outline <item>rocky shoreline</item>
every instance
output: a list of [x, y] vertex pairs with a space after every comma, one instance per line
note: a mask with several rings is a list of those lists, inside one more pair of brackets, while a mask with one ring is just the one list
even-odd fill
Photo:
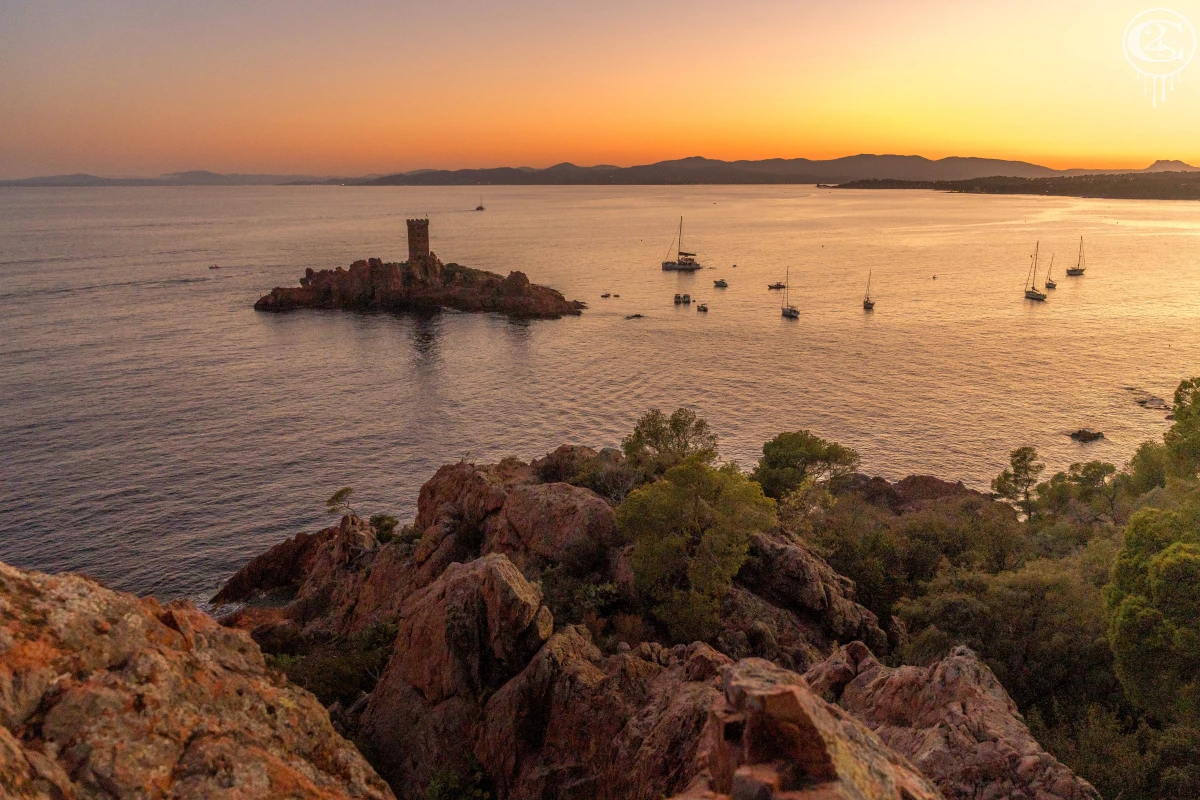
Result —
[[[414, 523], [394, 530], [351, 514], [316, 534], [300, 533], [247, 563], [212, 600], [231, 611], [217, 624], [185, 602], [167, 605], [110, 591], [81, 576], [46, 576], [0, 566], [0, 786], [17, 798], [113, 796], [367, 798], [467, 797], [467, 776], [499, 800], [788, 798], [1095, 800], [1097, 793], [1038, 744], [995, 674], [962, 646], [927, 667], [888, 667], [882, 662], [908, 635], [898, 621], [883, 629], [877, 616], [856, 601], [854, 585], [783, 527], [752, 536], [748, 556], [721, 606], [719, 628], [709, 642], [662, 644], [655, 632], [616, 615], [610, 622], [574, 609], [582, 594], [602, 592], [618, 607], [634, 603], [638, 589], [612, 500], [572, 478], [620, 469], [622, 454], [574, 446], [534, 461], [444, 465], [421, 489]], [[938, 503], [992, 503], [960, 485], [918, 475], [896, 483], [851, 475], [850, 490], [887, 514], [919, 515]], [[336, 684], [327, 708], [283, 674], [301, 660], [329, 656], [312, 674]], [[349, 685], [341, 670], [351, 661], [369, 685]]]
[[446, 308], [472, 313], [492, 312], [523, 319], [556, 319], [568, 315], [579, 315], [586, 306], [580, 301], [568, 301], [557, 290], [531, 283], [523, 272], [513, 271], [506, 277], [452, 263], [443, 264], [428, 247], [428, 220], [409, 220], [409, 258], [407, 262], [386, 263], [376, 258], [354, 262], [348, 269], [307, 270], [298, 287], [277, 287], [255, 303], [254, 310], [272, 312], [314, 309], [392, 312], [439, 310]]

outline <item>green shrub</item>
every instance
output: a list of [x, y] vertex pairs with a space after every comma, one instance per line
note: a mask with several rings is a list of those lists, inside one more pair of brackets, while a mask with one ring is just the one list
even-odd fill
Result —
[[746, 557], [750, 533], [770, 529], [775, 523], [775, 502], [763, 495], [760, 485], [749, 480], [733, 464], [716, 469], [696, 458], [669, 469], [661, 480], [632, 492], [617, 510], [617, 522], [622, 533], [633, 543], [633, 567], [638, 591], [652, 603], [654, 614], [667, 628], [673, 640], [681, 642], [707, 638], [715, 626], [717, 609]]
[[493, 796], [490, 782], [482, 767], [473, 757], [469, 757], [466, 765], [462, 772], [451, 769], [442, 769], [435, 771], [425, 791], [425, 800], [487, 800]]
[[717, 459], [717, 436], [710, 431], [707, 422], [688, 409], [679, 408], [669, 418], [657, 409], [652, 409], [638, 420], [632, 433], [622, 441], [622, 450], [629, 464], [647, 477], [656, 477], [687, 460], [710, 464]]
[[750, 477], [762, 485], [764, 494], [778, 500], [799, 488], [807, 482], [817, 483], [833, 481], [856, 470], [860, 462], [860, 456], [855, 450], [823, 439], [806, 430], [781, 433], [762, 447], [763, 455]]

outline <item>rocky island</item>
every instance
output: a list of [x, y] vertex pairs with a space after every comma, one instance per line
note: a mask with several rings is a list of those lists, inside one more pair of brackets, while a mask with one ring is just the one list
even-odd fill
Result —
[[277, 287], [257, 301], [254, 307], [257, 311], [284, 312], [303, 308], [393, 312], [438, 310], [448, 308], [466, 312], [494, 312], [516, 318], [555, 319], [567, 315], [579, 315], [586, 306], [580, 301], [568, 301], [557, 290], [531, 283], [523, 272], [513, 271], [506, 277], [452, 263], [444, 264], [429, 249], [429, 219], [408, 219], [407, 224], [409, 257], [406, 262], [394, 263], [375, 258], [353, 262], [348, 269], [307, 270], [298, 287]]

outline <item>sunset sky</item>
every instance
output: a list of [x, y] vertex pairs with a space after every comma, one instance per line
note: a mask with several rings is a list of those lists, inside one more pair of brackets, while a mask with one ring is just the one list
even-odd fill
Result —
[[1200, 24], [1200, 0], [1002, 1], [874, 0], [759, 2], [566, 2], [559, 0], [401, 2], [227, 1], [165, 3], [100, 0], [0, 0], [0, 179], [73, 172], [134, 177], [181, 170], [357, 175], [433, 167], [612, 163], [626, 165], [691, 155], [719, 158], [834, 157], [864, 152], [1016, 158], [1058, 167], [1144, 166], [1161, 157], [1200, 163], [1200, 60], [1187, 67], [1177, 88], [1155, 109], [1122, 49], [1122, 34], [1134, 14], [1163, 2]]

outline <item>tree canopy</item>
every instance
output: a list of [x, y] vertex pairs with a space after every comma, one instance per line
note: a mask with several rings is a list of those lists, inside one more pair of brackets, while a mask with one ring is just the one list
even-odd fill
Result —
[[719, 605], [746, 557], [751, 533], [770, 529], [775, 523], [775, 504], [733, 464], [716, 469], [696, 457], [668, 470], [662, 479], [632, 492], [617, 510], [617, 522], [622, 533], [633, 542], [633, 567], [638, 591], [652, 603], [653, 614], [666, 626], [673, 640], [683, 642], [709, 637], [716, 622]]
[[668, 417], [657, 409], [652, 409], [638, 420], [633, 430], [622, 442], [622, 450], [626, 458], [646, 475], [652, 477], [657, 476], [688, 459], [710, 464], [717, 459], [717, 436], [710, 430], [707, 422], [688, 409], [679, 408]]
[[806, 430], [782, 433], [763, 445], [763, 455], [750, 477], [762, 485], [764, 494], [779, 500], [808, 481], [814, 482], [829, 481], [856, 471], [860, 463], [860, 455], [851, 448], [825, 440]]

